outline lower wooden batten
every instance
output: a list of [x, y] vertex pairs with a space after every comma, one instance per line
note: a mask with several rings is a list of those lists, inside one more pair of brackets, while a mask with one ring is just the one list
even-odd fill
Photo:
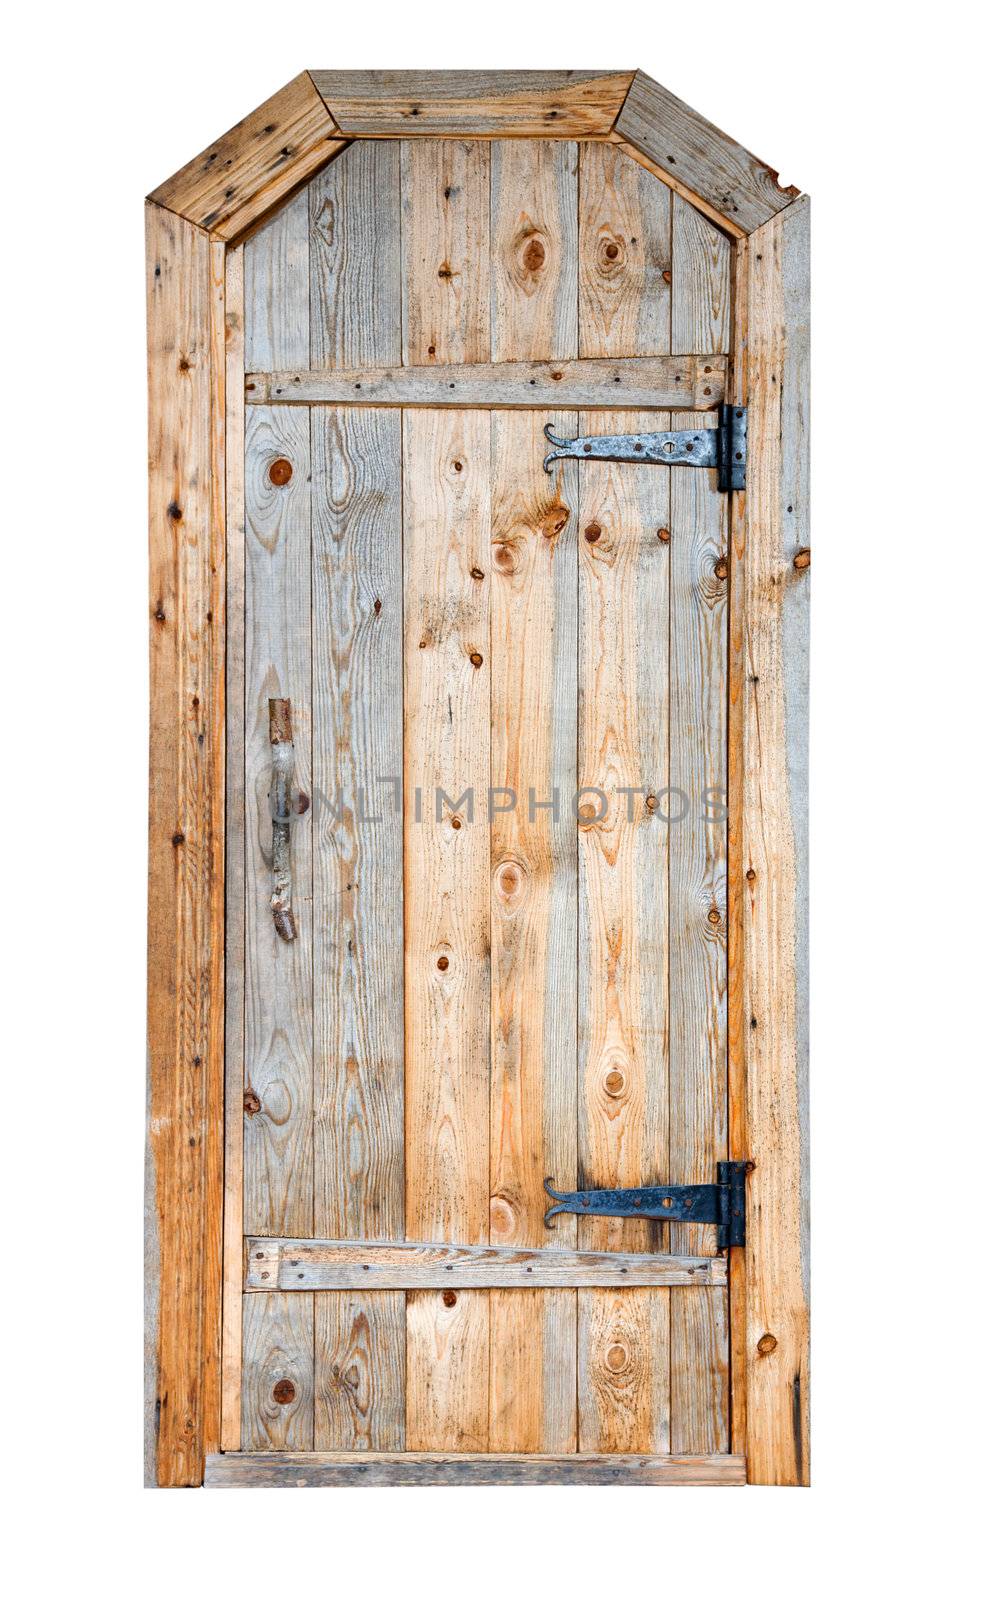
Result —
[[216, 1454], [207, 1457], [205, 1487], [328, 1487], [438, 1485], [620, 1485], [625, 1484], [737, 1486], [746, 1484], [745, 1457], [726, 1454], [702, 1456], [488, 1454], [260, 1452]]

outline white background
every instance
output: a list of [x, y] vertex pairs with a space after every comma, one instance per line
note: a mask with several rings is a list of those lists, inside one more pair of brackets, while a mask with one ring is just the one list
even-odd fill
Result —
[[[765, 1600], [817, 1586], [968, 1589], [957, 1570], [981, 1521], [969, 1502], [978, 1447], [985, 1453], [987, 1183], [976, 1183], [986, 1152], [986, 551], [987, 283], [977, 7], [702, 0], [463, 4], [190, 4], [32, 6], [5, 24], [3, 328], [5, 423], [2, 538], [4, 748], [4, 1114], [5, 1453], [21, 1501], [8, 1546], [30, 1562], [18, 1592], [63, 1592], [78, 1579], [142, 1594], [371, 1594], [416, 1583], [440, 1596], [608, 1594], [704, 1596], [725, 1584]], [[146, 710], [146, 533], [142, 195], [305, 67], [642, 67], [814, 196], [813, 1081], [813, 1491], [806, 1493], [560, 1489], [297, 1492], [294, 1497], [149, 1493], [140, 1489]]]

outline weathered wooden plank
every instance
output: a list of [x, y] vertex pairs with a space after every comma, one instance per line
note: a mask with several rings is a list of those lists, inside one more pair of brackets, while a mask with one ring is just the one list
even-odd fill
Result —
[[356, 1293], [315, 1296], [315, 1409], [314, 1448], [318, 1450], [403, 1450], [405, 1438], [405, 1305], [403, 1293]]
[[297, 937], [289, 943], [277, 934], [270, 905], [272, 829], [269, 795], [272, 778], [272, 755], [269, 737], [269, 697], [288, 698], [292, 705], [296, 792], [311, 792], [311, 631], [299, 622], [310, 613], [311, 510], [309, 416], [305, 413], [259, 409], [251, 412], [247, 423], [245, 481], [247, 596], [245, 629], [247, 841], [245, 1086], [244, 1225], [252, 1231], [308, 1233], [313, 1227], [313, 972], [311, 819], [307, 814], [290, 825]]
[[311, 75], [341, 132], [365, 136], [439, 136], [463, 134], [479, 138], [487, 136], [518, 136], [562, 138], [609, 133], [633, 79], [632, 72], [565, 71], [348, 71], [314, 70]]
[[429, 1454], [333, 1454], [299, 1453], [211, 1455], [207, 1462], [207, 1488], [241, 1487], [453, 1485], [570, 1484], [607, 1486], [628, 1484], [742, 1486], [746, 1481], [746, 1459], [735, 1454], [704, 1457], [657, 1456], [500, 1454], [448, 1456]]
[[720, 227], [733, 240], [746, 239], [746, 233], [734, 220], [726, 217], [667, 170], [661, 167], [645, 153], [614, 132], [608, 138], [631, 159], [642, 166], [684, 199], [696, 210]]
[[204, 234], [157, 206], [147, 206], [147, 283], [149, 387], [150, 727], [148, 998], [147, 1374], [149, 1480], [164, 1485], [196, 1484], [202, 1480], [204, 1455], [218, 1442], [220, 1415], [220, 1305], [222, 1264], [224, 799], [225, 489], [224, 452], [224, 280], [221, 261]]
[[[491, 781], [499, 809], [491, 820], [491, 939], [492, 961], [490, 1237], [494, 1244], [544, 1245], [545, 1175], [569, 1184], [576, 1173], [577, 1117], [574, 1050], [577, 1021], [575, 837], [570, 801], [575, 783], [577, 604], [577, 470], [571, 465], [551, 479], [542, 470], [545, 413], [503, 413], [492, 417]], [[576, 1434], [574, 1360], [576, 1303], [573, 1295], [557, 1296], [553, 1307], [537, 1301], [505, 1305], [493, 1296], [492, 1415], [498, 1448], [566, 1448]], [[554, 1243], [574, 1243], [575, 1220], [567, 1218]], [[541, 1374], [555, 1364], [554, 1382], [544, 1387]], [[564, 1415], [550, 1413], [554, 1399], [564, 1405]], [[555, 337], [550, 318], [544, 339]]]
[[406, 1438], [409, 1451], [486, 1451], [489, 1444], [489, 1296], [483, 1292], [446, 1289], [439, 1291], [412, 1291], [406, 1297]]
[[489, 893], [490, 853], [485, 813], [490, 767], [489, 697], [490, 426], [487, 417], [474, 413], [407, 412], [404, 417], [405, 708], [405, 794], [406, 1234], [477, 1244], [488, 1240], [489, 1192], [488, 1178], [490, 965]]
[[311, 347], [313, 368], [380, 366], [401, 362], [400, 227], [400, 151], [397, 142], [356, 142], [308, 186], [311, 247]]
[[436, 140], [403, 142], [401, 160], [402, 218], [403, 362], [407, 364], [486, 362], [491, 359], [490, 314], [490, 167], [488, 146], [478, 141]]
[[796, 188], [781, 189], [776, 178], [778, 174], [642, 71], [637, 72], [616, 122], [615, 131], [684, 183], [689, 189], [749, 234], [790, 204], [799, 192]]
[[457, 407], [496, 409], [564, 407], [606, 408], [653, 407], [714, 408], [725, 396], [726, 357], [682, 355], [601, 359], [506, 361], [488, 364], [394, 367], [328, 371], [257, 371], [246, 374], [246, 400], [249, 405], [285, 403]]
[[491, 232], [492, 358], [499, 363], [578, 355], [577, 296], [577, 189], [578, 147], [575, 143], [538, 140], [495, 141], [491, 147]]
[[[663, 823], [668, 760], [667, 647], [669, 612], [669, 472], [622, 469], [605, 463], [583, 468], [580, 538], [580, 712], [578, 749], [580, 1185], [608, 1187], [667, 1181], [667, 826]], [[634, 1308], [618, 1312], [613, 1294], [598, 1290], [579, 1295], [579, 1447], [623, 1449], [631, 1425], [628, 1396], [635, 1393], [637, 1439], [657, 1442], [669, 1437], [667, 1292], [653, 1289]], [[650, 1252], [663, 1249], [664, 1228], [641, 1220], [582, 1219], [578, 1239], [583, 1248]], [[622, 413], [614, 425], [621, 431], [641, 431], [647, 421], [643, 413]], [[581, 432], [605, 431], [608, 425], [600, 414], [581, 414]], [[613, 1346], [625, 1352], [613, 1384], [608, 1378]], [[617, 1318], [629, 1327], [623, 1340], [613, 1334]]]
[[580, 1292], [578, 1368], [580, 1432], [578, 1449], [583, 1453], [662, 1453], [670, 1449], [669, 1321], [668, 1295], [648, 1288], [609, 1292], [601, 1290]]
[[526, 1248], [503, 1246], [468, 1246], [368, 1240], [248, 1238], [245, 1288], [250, 1291], [367, 1290], [446, 1288], [562, 1289], [601, 1286], [619, 1288], [652, 1286], [725, 1284], [727, 1275], [725, 1258], [577, 1251], [559, 1248]]
[[307, 73], [303, 72], [160, 186], [148, 198], [227, 241], [234, 241], [346, 145]]
[[244, 1115], [245, 897], [244, 626], [245, 618], [244, 409], [244, 291], [243, 248], [225, 251], [226, 403], [226, 766], [225, 1093], [222, 1383], [220, 1444], [223, 1451], [240, 1449], [240, 1411], [243, 1251], [243, 1129]]
[[245, 359], [249, 366], [273, 366], [303, 360], [309, 367], [310, 355], [309, 320], [309, 264], [310, 260], [309, 207], [305, 191], [283, 207], [244, 247], [245, 325]]
[[808, 442], [809, 282], [809, 202], [804, 198], [751, 238], [749, 254], [749, 444], [744, 561], [746, 662], [744, 752], [745, 965], [749, 1152], [756, 1166], [749, 1180], [747, 1247], [748, 1445], [753, 1483], [808, 1483], [809, 1367], [808, 1149], [807, 734], [809, 568]]
[[580, 153], [579, 267], [580, 356], [591, 357], [637, 357], [666, 354], [670, 349], [670, 192], [612, 144], [584, 144]]
[[314, 1307], [312, 1295], [264, 1297], [243, 1297], [242, 1439], [246, 1448], [257, 1451], [312, 1450], [314, 1434], [313, 1337]]
[[[728, 499], [716, 491], [713, 472], [673, 473], [671, 502], [670, 783], [682, 816], [670, 829], [670, 1170], [672, 1182], [711, 1181], [727, 1147], [726, 922], [726, 831]], [[681, 1293], [671, 1293], [672, 1449], [711, 1452], [728, 1449], [728, 1307], [725, 1289], [706, 1290], [706, 1304], [692, 1307]], [[673, 265], [672, 342], [699, 351], [725, 352], [729, 336], [730, 245], [726, 237], [676, 195], [673, 200]], [[671, 1249], [706, 1254], [716, 1247], [713, 1227], [671, 1226]]]
[[403, 1230], [403, 826], [399, 791], [403, 756], [402, 702], [401, 441], [399, 413], [376, 410], [347, 411], [319, 408], [312, 412], [314, 729], [313, 767], [315, 1064], [314, 1069], [315, 1231], [346, 1237], [401, 1237]]

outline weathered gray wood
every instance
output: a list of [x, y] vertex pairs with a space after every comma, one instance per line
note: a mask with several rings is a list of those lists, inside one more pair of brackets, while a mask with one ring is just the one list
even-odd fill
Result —
[[312, 1450], [314, 1419], [313, 1349], [314, 1296], [275, 1296], [263, 1300], [245, 1295], [243, 1302], [242, 1444], [254, 1450]]
[[326, 371], [253, 371], [246, 375], [245, 396], [248, 405], [293, 403], [446, 407], [521, 408], [573, 407], [606, 408], [650, 407], [703, 409], [716, 406], [725, 396], [726, 357], [681, 355], [593, 360], [585, 359], [484, 364]]
[[[726, 886], [728, 497], [717, 493], [712, 472], [671, 473], [670, 784], [685, 814], [670, 827], [670, 1182], [711, 1181], [727, 1144], [727, 987]], [[728, 1362], [726, 1290], [706, 1290], [704, 1305], [680, 1293], [671, 1294], [671, 1447], [676, 1450], [728, 1450]], [[728, 339], [730, 244], [712, 224], [674, 195], [672, 339], [694, 350], [725, 351]], [[671, 1249], [705, 1254], [716, 1247], [713, 1227], [671, 1226]]]
[[397, 788], [402, 772], [401, 420], [398, 411], [317, 409], [312, 412], [314, 495], [313, 515], [315, 1072], [314, 1094], [315, 1232], [342, 1236], [400, 1238], [403, 1232], [403, 823]]
[[313, 69], [312, 78], [341, 132], [367, 136], [451, 135], [568, 137], [607, 134], [614, 122], [632, 80], [632, 72], [568, 71], [340, 71]]
[[742, 1486], [746, 1483], [745, 1458], [738, 1455], [693, 1456], [603, 1455], [535, 1455], [343, 1454], [296, 1453], [210, 1455], [207, 1459], [205, 1485], [209, 1488], [238, 1487], [333, 1487], [427, 1485], [622, 1485], [626, 1484]]
[[399, 145], [393, 141], [360, 141], [352, 145], [309, 185], [311, 361], [314, 368], [382, 366], [401, 361]]
[[[627, 357], [666, 356], [670, 350], [670, 240], [671, 192], [616, 146], [609, 144], [583, 144], [580, 156], [579, 277], [580, 355], [584, 357]], [[682, 384], [675, 384], [675, 397], [652, 403], [678, 404]]]
[[499, 140], [491, 145], [492, 358], [497, 362], [578, 356], [577, 254], [578, 148], [576, 143], [539, 140]]
[[405, 1303], [403, 1293], [366, 1293], [364, 1283], [356, 1293], [315, 1295], [315, 1404], [314, 1449], [321, 1451], [344, 1450], [402, 1450], [405, 1442]]
[[247, 368], [310, 364], [309, 311], [309, 204], [305, 190], [280, 211], [244, 246], [244, 361]]
[[664, 170], [749, 233], [789, 205], [800, 191], [779, 187], [777, 173], [643, 72], [638, 70], [616, 123], [616, 132], [644, 152]]
[[405, 1289], [464, 1287], [517, 1289], [611, 1286], [617, 1287], [725, 1284], [727, 1263], [720, 1257], [698, 1257], [486, 1246], [463, 1246], [367, 1240], [317, 1240], [252, 1238], [247, 1241], [246, 1289], [258, 1291], [284, 1290]]
[[756, 1165], [750, 1180], [747, 1261], [748, 1446], [754, 1483], [807, 1483], [809, 1479], [808, 1032], [807, 821], [808, 662], [810, 579], [808, 472], [810, 203], [804, 197], [750, 240], [749, 333], [750, 476], [746, 500], [745, 560], [745, 657], [743, 843], [745, 869], [745, 997], [749, 1148]]

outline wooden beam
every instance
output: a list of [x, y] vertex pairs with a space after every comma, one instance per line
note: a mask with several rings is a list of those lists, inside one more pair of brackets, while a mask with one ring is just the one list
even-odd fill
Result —
[[487, 409], [567, 407], [627, 409], [631, 407], [709, 409], [724, 399], [727, 358], [722, 355], [682, 355], [616, 359], [582, 359], [440, 366], [411, 366], [382, 369], [251, 372], [246, 375], [246, 401], [254, 405], [281, 403], [478, 407]]
[[333, 1487], [431, 1485], [622, 1485], [626, 1484], [740, 1486], [746, 1483], [745, 1459], [737, 1455], [691, 1456], [609, 1455], [574, 1454], [568, 1455], [458, 1455], [454, 1454], [361, 1452], [331, 1454], [300, 1452], [212, 1455], [207, 1462], [206, 1487]]
[[727, 1271], [725, 1258], [500, 1247], [368, 1241], [248, 1238], [245, 1289], [258, 1291], [297, 1290], [472, 1288], [535, 1288], [618, 1287], [726, 1284]]
[[745, 654], [743, 753], [744, 965], [748, 1152], [756, 1166], [749, 1180], [746, 1262], [747, 1451], [751, 1481], [763, 1484], [806, 1484], [809, 1480], [808, 1084], [807, 757], [809, 570], [808, 484], [809, 202], [804, 197], [750, 238], [748, 253], [749, 460], [743, 559]]
[[563, 71], [312, 71], [312, 77], [340, 131], [351, 136], [436, 136], [581, 138], [609, 134], [633, 80], [633, 72]]
[[160, 186], [149, 197], [151, 201], [210, 231], [215, 237], [230, 242], [242, 236], [266, 214], [349, 143], [342, 138], [308, 74], [303, 72]]
[[150, 737], [148, 993], [148, 1477], [162, 1486], [201, 1483], [205, 1453], [217, 1447], [219, 1428], [223, 1112], [225, 492], [224, 249], [188, 223], [155, 205], [147, 206], [151, 718]]
[[658, 165], [659, 171], [686, 186], [686, 198], [699, 197], [721, 218], [734, 223], [747, 235], [791, 204], [800, 190], [780, 187], [777, 173], [643, 72], [638, 71], [615, 125], [615, 132]]
[[614, 132], [609, 137], [609, 142], [613, 143], [628, 157], [653, 175], [704, 215], [733, 239], [745, 239], [746, 233], [734, 220], [727, 217], [634, 145]]

